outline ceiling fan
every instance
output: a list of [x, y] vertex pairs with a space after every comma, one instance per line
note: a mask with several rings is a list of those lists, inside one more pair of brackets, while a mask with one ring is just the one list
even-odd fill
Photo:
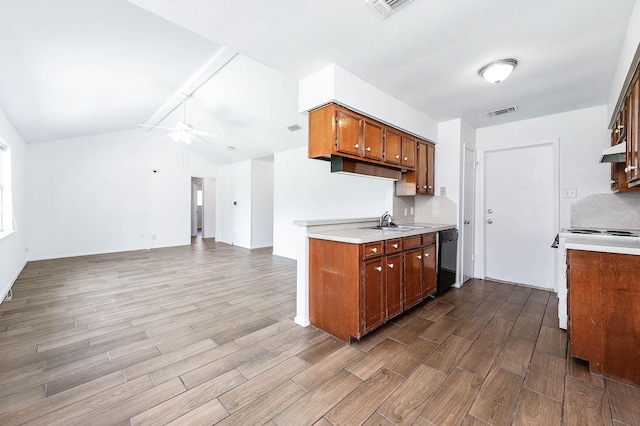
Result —
[[159, 129], [168, 130], [172, 132], [163, 137], [169, 137], [176, 142], [181, 142], [185, 144], [189, 144], [193, 142], [193, 136], [207, 142], [209, 142], [201, 136], [216, 137], [220, 137], [221, 135], [217, 133], [206, 132], [194, 129], [193, 126], [186, 121], [186, 101], [191, 95], [182, 95], [183, 119], [182, 121], [178, 121], [174, 127], [165, 127], [153, 125], [139, 125], [143, 127]]

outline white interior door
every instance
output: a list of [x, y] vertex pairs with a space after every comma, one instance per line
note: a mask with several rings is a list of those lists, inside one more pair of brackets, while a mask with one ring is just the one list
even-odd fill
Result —
[[464, 154], [463, 207], [462, 243], [463, 271], [463, 283], [473, 277], [474, 273], [474, 269], [473, 265], [474, 261], [474, 225], [475, 187], [475, 151], [465, 147]]
[[554, 285], [554, 251], [549, 246], [555, 234], [554, 167], [554, 148], [552, 144], [547, 144], [500, 151], [486, 152], [485, 157], [485, 201], [484, 205], [485, 235], [485, 274], [488, 278], [552, 289]]
[[198, 223], [197, 212], [196, 200], [197, 194], [197, 183], [192, 180], [191, 184], [192, 188], [191, 195], [191, 236], [196, 238], [197, 234]]

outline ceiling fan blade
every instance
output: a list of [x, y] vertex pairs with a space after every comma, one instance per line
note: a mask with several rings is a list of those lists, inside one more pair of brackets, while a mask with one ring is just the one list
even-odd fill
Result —
[[220, 137], [223, 135], [217, 133], [205, 132], [197, 130], [193, 130], [189, 132], [191, 133], [200, 136]]
[[176, 131], [176, 129], [175, 128], [159, 126], [155, 126], [149, 125], [140, 124], [137, 126], [153, 129], [167, 130]]

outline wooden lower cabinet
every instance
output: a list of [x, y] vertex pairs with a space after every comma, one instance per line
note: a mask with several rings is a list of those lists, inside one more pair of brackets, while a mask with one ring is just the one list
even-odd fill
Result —
[[385, 259], [386, 270], [385, 284], [386, 298], [385, 321], [390, 319], [403, 312], [404, 308], [404, 304], [403, 271], [403, 253], [387, 255]]
[[568, 320], [568, 336], [571, 356], [588, 361], [591, 372], [632, 384], [640, 386], [640, 282], [638, 278], [640, 269], [640, 255], [621, 254], [575, 250], [567, 250]]
[[385, 321], [386, 317], [385, 300], [386, 296], [384, 259], [381, 257], [377, 259], [364, 262], [362, 286], [363, 314], [363, 333], [378, 327]]
[[[434, 236], [423, 239], [420, 235], [364, 244], [355, 244], [309, 238], [309, 295], [311, 324], [347, 342], [359, 338], [378, 327], [435, 292], [435, 234], [426, 234]], [[424, 246], [423, 241], [427, 243], [433, 241], [432, 245]]]

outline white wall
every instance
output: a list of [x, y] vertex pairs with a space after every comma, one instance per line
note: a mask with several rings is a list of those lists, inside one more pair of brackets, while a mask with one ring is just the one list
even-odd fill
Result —
[[299, 112], [308, 111], [330, 102], [335, 101], [352, 109], [391, 125], [425, 138], [435, 141], [438, 135], [438, 125], [435, 121], [384, 92], [334, 64], [332, 64], [299, 81]]
[[294, 259], [298, 258], [297, 248], [299, 243], [296, 239], [298, 228], [292, 223], [296, 220], [338, 219], [345, 218], [366, 218], [379, 216], [387, 210], [391, 212], [393, 208], [393, 182], [381, 179], [330, 173], [330, 162], [307, 159], [307, 148], [305, 147], [274, 154], [274, 235], [273, 254]]
[[215, 177], [218, 171], [217, 166], [179, 145], [150, 133], [138, 129], [27, 145], [27, 220], [29, 224], [27, 243], [30, 259], [42, 259], [180, 245], [190, 244], [191, 175]]
[[[519, 146], [539, 142], [547, 142], [559, 139], [559, 184], [560, 188], [559, 211], [559, 228], [568, 228], [570, 224], [570, 205], [577, 200], [596, 193], [606, 193], [610, 191], [610, 164], [599, 164], [602, 149], [610, 145], [610, 133], [607, 129], [607, 105], [484, 128], [477, 129], [477, 155], [478, 167], [476, 185], [476, 250], [476, 262], [474, 266], [476, 277], [484, 277], [484, 240], [482, 232], [482, 214], [481, 209], [484, 193], [483, 159], [486, 151]], [[564, 188], [577, 188], [577, 198], [562, 198]], [[527, 164], [522, 164], [522, 173], [526, 173]], [[550, 235], [550, 245], [554, 235]]]
[[10, 148], [11, 154], [13, 208], [16, 225], [16, 231], [0, 239], [0, 304], [4, 300], [5, 296], [26, 264], [25, 244], [27, 227], [26, 214], [25, 160], [25, 143], [10, 123], [2, 110], [0, 110], [0, 135]]
[[217, 180], [212, 178], [205, 178], [203, 181], [203, 194], [204, 216], [204, 221], [203, 238], [216, 238], [217, 200]]
[[609, 122], [613, 114], [619, 97], [623, 88], [628, 73], [635, 71], [631, 68], [635, 65], [634, 58], [640, 46], [640, 2], [636, 2], [633, 10], [629, 18], [626, 36], [622, 47], [621, 52], [615, 73], [612, 82], [611, 88], [609, 93], [607, 122]]
[[274, 170], [273, 155], [267, 158], [254, 160], [252, 162], [252, 173], [251, 177], [252, 181], [251, 222], [251, 248], [268, 247], [273, 245], [274, 190]]
[[219, 221], [217, 241], [247, 248], [251, 248], [251, 160], [219, 167]]

